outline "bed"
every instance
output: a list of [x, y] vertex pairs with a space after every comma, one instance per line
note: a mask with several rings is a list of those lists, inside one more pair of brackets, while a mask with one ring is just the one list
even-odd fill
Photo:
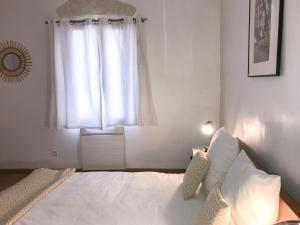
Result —
[[[151, 172], [139, 172], [135, 173], [123, 172], [77, 172], [73, 169], [56, 170], [42, 169], [35, 170], [27, 177], [5, 191], [0, 192], [0, 225], [130, 225], [191, 225], [202, 224], [269, 225], [273, 224], [277, 221], [299, 220], [299, 205], [289, 198], [281, 188], [280, 176], [270, 175], [259, 169], [244, 150], [240, 150], [236, 139], [231, 136], [223, 127], [214, 136], [210, 145], [208, 153], [200, 152], [192, 159], [185, 174], [171, 174]], [[213, 223], [214, 219], [224, 223]], [[280, 198], [280, 189], [282, 193]]]
[[[192, 199], [185, 201], [182, 196], [182, 184], [183, 174], [171, 174], [151, 172], [140, 172], [136, 173], [120, 172], [77, 172], [72, 175], [53, 190], [48, 192], [31, 208], [31, 207], [17, 220], [16, 225], [84, 225], [146, 225], [195, 225], [200, 210], [207, 196], [201, 190], [201, 186], [197, 191], [197, 195]], [[289, 220], [294, 220], [299, 218], [290, 207], [294, 202], [282, 191], [282, 195], [278, 221]]]
[[183, 176], [182, 174], [168, 174], [148, 172], [140, 173], [110, 172], [89, 172], [87, 173], [76, 173], [73, 175], [57, 188], [46, 196], [43, 200], [39, 202], [21, 219], [15, 224], [18, 225], [78, 225], [87, 225], [91, 224], [104, 225], [150, 225], [154, 224], [159, 225], [165, 225], [169, 224], [176, 225], [191, 225], [196, 223], [197, 215], [205, 198], [203, 192], [190, 201], [184, 201], [182, 197], [181, 185]]

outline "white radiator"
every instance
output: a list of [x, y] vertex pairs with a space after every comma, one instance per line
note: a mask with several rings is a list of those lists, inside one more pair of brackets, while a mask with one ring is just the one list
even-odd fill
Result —
[[121, 170], [125, 169], [125, 152], [124, 133], [124, 129], [118, 128], [119, 129], [103, 130], [87, 130], [85, 129], [81, 130], [81, 145], [82, 167], [83, 170]]

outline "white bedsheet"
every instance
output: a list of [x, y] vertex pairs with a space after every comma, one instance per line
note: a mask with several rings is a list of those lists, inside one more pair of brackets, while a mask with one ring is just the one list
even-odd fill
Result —
[[193, 199], [187, 201], [183, 200], [181, 183], [184, 175], [153, 173], [132, 173], [110, 172], [92, 172], [90, 173], [76, 173], [41, 201], [26, 215], [15, 225], [195, 225], [201, 206], [205, 200], [205, 196], [202, 191]]

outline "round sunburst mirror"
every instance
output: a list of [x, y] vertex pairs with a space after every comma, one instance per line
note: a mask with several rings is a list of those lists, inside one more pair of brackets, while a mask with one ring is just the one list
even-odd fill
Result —
[[32, 60], [29, 52], [26, 47], [19, 43], [14, 41], [5, 41], [0, 43], [0, 79], [1, 79], [7, 82], [19, 82], [23, 80], [27, 77], [29, 76], [31, 70]]

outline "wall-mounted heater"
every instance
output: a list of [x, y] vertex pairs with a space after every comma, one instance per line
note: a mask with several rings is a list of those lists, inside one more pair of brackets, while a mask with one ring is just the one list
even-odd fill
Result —
[[97, 130], [81, 129], [81, 145], [82, 167], [83, 170], [121, 170], [125, 169], [125, 147], [124, 128], [112, 128], [114, 129], [101, 130]]

